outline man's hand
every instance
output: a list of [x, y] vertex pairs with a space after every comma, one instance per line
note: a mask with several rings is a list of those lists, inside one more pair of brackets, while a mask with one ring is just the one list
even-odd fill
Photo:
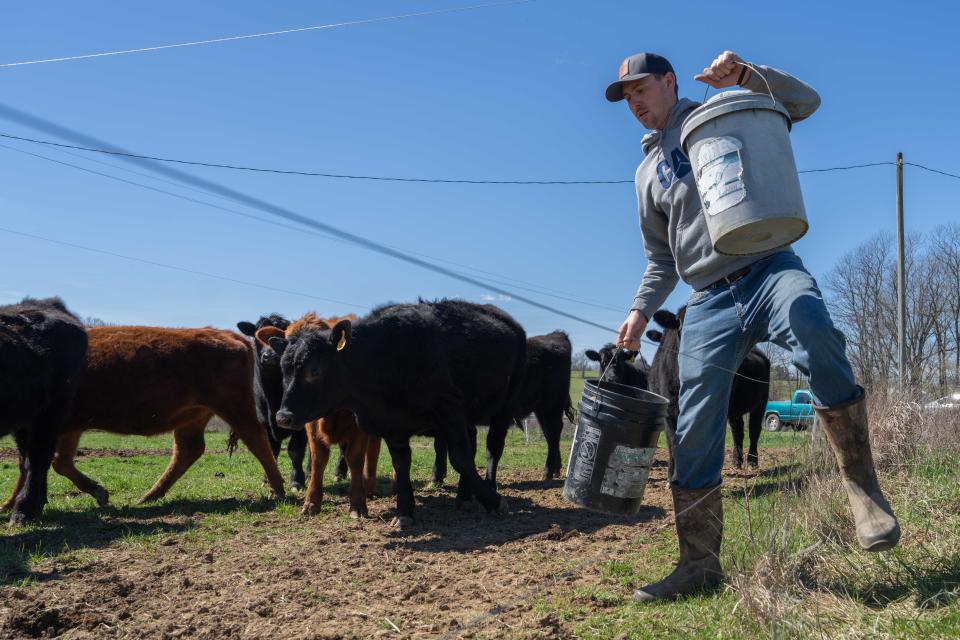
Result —
[[[716, 58], [710, 66], [704, 69], [702, 74], [694, 76], [695, 80], [703, 82], [717, 89], [735, 86], [741, 72], [744, 68], [743, 61], [739, 56], [731, 51], [725, 51]], [[745, 73], [744, 83], [752, 72], [748, 68]]]
[[639, 310], [631, 310], [627, 318], [621, 326], [619, 330], [617, 344], [618, 347], [623, 347], [629, 350], [636, 351], [640, 349], [640, 340], [649, 320]]

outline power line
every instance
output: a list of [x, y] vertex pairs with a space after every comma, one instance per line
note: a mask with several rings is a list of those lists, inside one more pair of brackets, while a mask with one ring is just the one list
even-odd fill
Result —
[[525, 3], [534, 0], [505, 0], [505, 1], [396, 15], [296, 28], [251, 34], [225, 37], [196, 41], [105, 52], [0, 64], [0, 68], [42, 64], [158, 51], [167, 49], [180, 48], [268, 37], [305, 32], [399, 20], [503, 6]]
[[[147, 161], [139, 161], [155, 171], [199, 186], [204, 190], [222, 194], [226, 197], [263, 210], [268, 213], [298, 222], [305, 226], [318, 228], [359, 246], [381, 253], [481, 288], [487, 288], [497, 293], [566, 318], [612, 333], [618, 333], [617, 330], [480, 280], [420, 259], [365, 238], [242, 193], [229, 188], [161, 165], [153, 166]], [[0, 115], [49, 132], [54, 131], [61, 136], [100, 143], [93, 138], [0, 104]], [[279, 291], [283, 290], [206, 273], [145, 260], [57, 241], [52, 241], [105, 254], [196, 274]], [[685, 352], [667, 349], [676, 353], [697, 361], [708, 367], [724, 371], [748, 380], [763, 382], [727, 368], [714, 364]], [[136, 183], [81, 167], [76, 167], [88, 172], [101, 175], [132, 184]], [[18, 149], [14, 150], [62, 164], [72, 165]], [[641, 338], [640, 342], [655, 346], [659, 349], [666, 349], [663, 345]], [[228, 212], [249, 215], [216, 205], [204, 203]], [[308, 234], [308, 230], [281, 225]], [[0, 230], [27, 235], [16, 231], [0, 228]], [[152, 190], [164, 192], [156, 188], [140, 185]], [[195, 200], [186, 196], [176, 195], [184, 199]]]
[[956, 179], [960, 179], [960, 175], [955, 174], [932, 168], [917, 163], [909, 162], [903, 162], [903, 164], [915, 167], [931, 172]]
[[[282, 228], [312, 235], [336, 242], [347, 243], [342, 239], [323, 233], [287, 224], [228, 207], [223, 206], [174, 192], [116, 176], [7, 145], [0, 144], [2, 148], [133, 186], [244, 217]], [[449, 260], [405, 250], [399, 247], [387, 245], [396, 250], [413, 254], [427, 259], [446, 263], [487, 275], [483, 280], [498, 284], [512, 286], [544, 296], [564, 300], [591, 307], [621, 312], [622, 308], [573, 294], [499, 274]], [[222, 196], [175, 182], [133, 170], [102, 162], [60, 149], [56, 149], [60, 152], [147, 178], [216, 197], [227, 199]], [[507, 283], [489, 276], [506, 279], [514, 282]], [[523, 286], [514, 283], [523, 283], [531, 286]]]
[[[616, 333], [614, 329], [495, 285], [394, 249], [375, 241], [339, 228], [217, 183], [144, 159], [129, 157], [130, 161], [167, 177], [226, 197], [240, 204], [324, 233], [332, 235], [374, 252], [382, 254], [493, 292], [510, 297], [524, 303], [586, 325]], [[38, 129], [77, 143], [101, 148], [113, 146], [91, 137], [1, 104], [0, 116], [28, 127]], [[125, 150], [114, 147], [118, 151], [125, 152]]]
[[[504, 180], [423, 178], [350, 174], [277, 169], [159, 157], [123, 151], [60, 143], [4, 133], [0, 133], [0, 137], [29, 143], [158, 162], [261, 173], [356, 180], [421, 183], [492, 185], [591, 185], [634, 184], [634, 179], [614, 180]], [[894, 165], [894, 162], [887, 161], [852, 165], [800, 170], [799, 174], [829, 172], [881, 166]], [[927, 169], [953, 177], [959, 177], [932, 169]], [[920, 165], [913, 165], [926, 169]]]
[[879, 166], [891, 166], [895, 165], [895, 162], [889, 161], [868, 163], [845, 166], [841, 166], [815, 169], [799, 170], [797, 173], [801, 174], [827, 172], [856, 169]]
[[262, 173], [355, 180], [421, 183], [495, 185], [578, 185], [601, 184], [633, 184], [634, 180], [504, 180], [415, 178], [388, 176], [379, 176], [275, 169], [169, 158], [139, 154], [123, 151], [95, 148], [78, 145], [73, 145], [0, 133], [0, 137], [31, 143], [137, 159], [185, 165]]
[[359, 309], [370, 309], [369, 305], [362, 305], [318, 296], [298, 291], [280, 288], [197, 270], [126, 255], [42, 236], [7, 228], [0, 227], [1, 232], [99, 254], [134, 262], [204, 277], [287, 294], [343, 305]]

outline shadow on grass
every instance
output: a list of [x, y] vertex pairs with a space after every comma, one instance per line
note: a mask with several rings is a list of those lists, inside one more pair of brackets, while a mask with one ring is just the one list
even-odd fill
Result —
[[665, 517], [667, 513], [661, 507], [645, 506], [634, 516], [615, 516], [598, 513], [573, 505], [559, 507], [541, 505], [525, 497], [508, 496], [510, 514], [502, 516], [488, 513], [475, 502], [468, 508], [458, 510], [451, 495], [417, 495], [416, 523], [412, 529], [387, 533], [386, 549], [403, 549], [438, 553], [451, 552], [465, 552], [492, 547], [491, 552], [496, 552], [495, 547], [528, 538], [561, 539], [565, 536], [594, 533], [612, 525], [635, 525]]
[[45, 511], [40, 525], [18, 532], [16, 527], [0, 531], [0, 585], [6, 585], [26, 579], [45, 581], [59, 578], [63, 575], [61, 571], [39, 572], [30, 568], [31, 557], [45, 559], [69, 552], [106, 548], [121, 538], [170, 534], [181, 534], [195, 528], [198, 523], [189, 516], [200, 514], [260, 513], [273, 510], [277, 502], [266, 498], [247, 500], [234, 498], [205, 500], [189, 499], [174, 499], [157, 504], [98, 507], [83, 511], [65, 511], [50, 509]]
[[960, 555], [954, 554], [946, 557], [929, 557], [925, 559], [930, 562], [919, 561], [909, 565], [898, 558], [891, 559], [890, 575], [885, 576], [885, 580], [871, 584], [855, 577], [849, 582], [838, 582], [818, 585], [817, 589], [850, 598], [864, 606], [873, 609], [882, 609], [894, 603], [910, 599], [918, 609], [931, 610], [949, 606], [956, 604], [960, 595]]
[[748, 477], [750, 483], [745, 487], [736, 479], [724, 479], [733, 485], [729, 495], [733, 499], [742, 500], [746, 495], [753, 500], [769, 494], [788, 493], [794, 494], [800, 492], [807, 482], [807, 477], [804, 471], [805, 465], [798, 463], [790, 463], [761, 471]]

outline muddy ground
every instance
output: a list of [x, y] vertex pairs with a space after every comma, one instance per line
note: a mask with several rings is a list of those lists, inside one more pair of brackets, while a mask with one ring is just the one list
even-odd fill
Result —
[[[537, 470], [503, 473], [500, 486], [513, 511], [506, 517], [455, 510], [453, 487], [417, 491], [417, 525], [403, 533], [388, 527], [394, 502], [390, 497], [372, 501], [369, 520], [349, 521], [344, 494], [327, 495], [334, 509], [308, 520], [295, 519], [264, 509], [253, 522], [223, 536], [185, 538], [176, 534], [187, 529], [191, 516], [162, 516], [156, 519], [172, 533], [157, 546], [101, 544], [93, 560], [62, 566], [51, 560], [31, 567], [37, 584], [24, 587], [0, 586], [0, 637], [129, 638], [343, 638], [400, 637], [409, 638], [486, 637], [555, 639], [573, 637], [573, 629], [555, 618], [536, 613], [532, 606], [537, 596], [599, 580], [598, 564], [616, 558], [631, 543], [671, 524], [672, 507], [662, 458], [653, 469], [641, 512], [632, 518], [606, 516], [579, 509], [563, 499], [559, 480], [544, 489]], [[763, 467], [769, 469], [790, 453], [766, 450]], [[727, 483], [742, 474], [728, 468]], [[131, 526], [118, 517], [109, 526]]]

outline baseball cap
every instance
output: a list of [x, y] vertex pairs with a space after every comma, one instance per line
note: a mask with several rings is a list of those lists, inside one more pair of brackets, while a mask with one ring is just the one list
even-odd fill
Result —
[[623, 100], [622, 85], [627, 82], [641, 79], [652, 74], [662, 74], [675, 71], [667, 59], [655, 53], [639, 53], [626, 58], [619, 67], [619, 79], [608, 86], [605, 94], [607, 99], [612, 102]]

